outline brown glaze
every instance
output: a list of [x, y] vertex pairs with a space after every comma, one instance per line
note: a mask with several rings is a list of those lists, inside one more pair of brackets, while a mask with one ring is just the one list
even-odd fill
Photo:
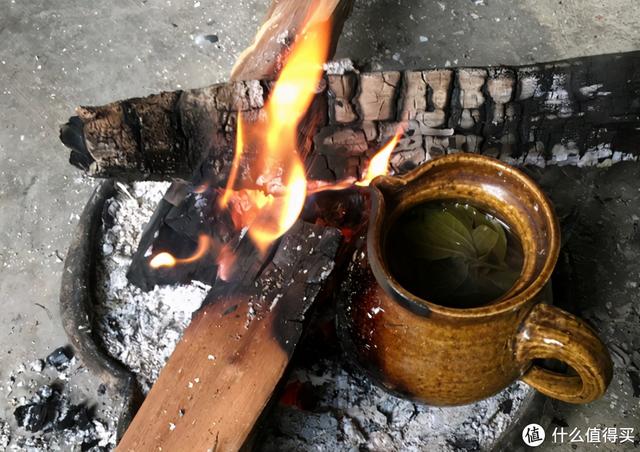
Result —
[[[433, 405], [459, 405], [483, 399], [501, 390], [519, 378], [549, 396], [572, 403], [585, 403], [602, 396], [612, 376], [612, 365], [608, 352], [591, 328], [575, 317], [546, 303], [551, 302], [549, 280], [559, 253], [559, 230], [557, 220], [551, 204], [534, 182], [521, 172], [497, 160], [482, 156], [459, 153], [436, 159], [401, 177], [379, 177], [371, 185], [372, 211], [366, 248], [355, 254], [345, 291], [340, 298], [338, 321], [343, 342], [360, 364], [389, 389]], [[463, 200], [492, 213], [508, 224], [520, 239], [524, 253], [524, 263], [520, 277], [509, 292], [494, 302], [477, 308], [463, 309], [444, 307], [415, 296], [399, 285], [390, 273], [384, 256], [386, 233], [399, 215], [414, 205], [433, 200]], [[559, 374], [532, 365], [532, 359], [552, 358], [563, 361], [576, 371], [578, 377]]]

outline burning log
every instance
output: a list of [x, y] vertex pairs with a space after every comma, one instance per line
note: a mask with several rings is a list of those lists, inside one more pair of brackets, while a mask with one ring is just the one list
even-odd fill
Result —
[[[353, 1], [337, 0], [324, 0], [320, 3], [316, 0], [279, 0], [272, 3], [267, 14], [267, 19], [255, 39], [253, 44], [242, 53], [236, 62], [231, 74], [231, 80], [251, 80], [272, 79], [274, 75], [280, 72], [283, 62], [283, 56], [287, 54], [288, 48], [299, 33], [306, 19], [308, 23], [331, 22], [330, 41], [328, 47], [329, 54], [333, 55], [343, 26], [353, 7]], [[306, 18], [313, 6], [315, 9], [311, 18]]]
[[[638, 155], [638, 90], [634, 83], [640, 63], [640, 51], [621, 54], [581, 58], [543, 65], [508, 68], [447, 69], [424, 71], [328, 74], [316, 108], [327, 110], [320, 116], [329, 118], [329, 123], [319, 122], [331, 129], [319, 131], [326, 139], [337, 140], [324, 148], [349, 147], [351, 152], [361, 156], [364, 148], [378, 147], [381, 135], [398, 121], [408, 120], [409, 141], [395, 153], [432, 156], [455, 150], [478, 152], [525, 164], [561, 163], [567, 159], [585, 159], [584, 164], [596, 163], [618, 152]], [[189, 178], [206, 159], [217, 169], [219, 185], [223, 185], [233, 158], [233, 139], [238, 111], [246, 118], [260, 118], [271, 87], [267, 81], [233, 81], [200, 89], [160, 94], [117, 102], [100, 107], [80, 107], [77, 115], [61, 128], [61, 140], [71, 149], [70, 162], [92, 176], [143, 179]], [[249, 64], [251, 56], [238, 67], [247, 67], [247, 77], [261, 72]], [[331, 158], [332, 151], [317, 151], [325, 158]], [[346, 135], [352, 135], [353, 144], [343, 142]], [[407, 155], [398, 156], [400, 166]], [[237, 70], [236, 80], [243, 78]]]
[[219, 280], [206, 298], [212, 302], [197, 313], [119, 445], [119, 450], [151, 450], [160, 447], [164, 450], [237, 450], [244, 444], [260, 414], [271, 397], [274, 387], [280, 379], [302, 333], [306, 312], [321, 294], [321, 290], [332, 271], [341, 236], [337, 230], [298, 221], [281, 242], [272, 258], [264, 267], [254, 248], [246, 237], [240, 246], [237, 267], [244, 270], [227, 282]]
[[[203, 115], [194, 108], [190, 113], [195, 120], [181, 122], [192, 128], [184, 142], [191, 143], [195, 134], [208, 150], [218, 149], [222, 154], [201, 153], [200, 176], [193, 179], [197, 183], [204, 182], [211, 197], [208, 204], [214, 217], [208, 237], [223, 246], [213, 252], [219, 265], [216, 281], [208, 297], [210, 303], [198, 312], [120, 443], [121, 451], [156, 448], [236, 450], [243, 446], [281, 378], [301, 335], [306, 312], [323, 292], [334, 267], [341, 238], [339, 230], [296, 220], [304, 203], [306, 182], [302, 160], [311, 149], [312, 137], [325, 110], [317, 107], [313, 90], [320, 79], [320, 65], [332, 48], [352, 2], [346, 1], [323, 2], [321, 8], [312, 10], [319, 2], [305, 2], [307, 8], [300, 8], [300, 2], [284, 1], [275, 3], [254, 47], [243, 56], [234, 74], [236, 79], [257, 70], [264, 46], [271, 50], [273, 39], [261, 42], [263, 35], [273, 32], [272, 21], [282, 22], [284, 17], [294, 17], [287, 25], [293, 30], [304, 28], [306, 44], [296, 42], [287, 58], [287, 64], [272, 91], [285, 90], [271, 102], [247, 103], [247, 109], [229, 108], [219, 115]], [[229, 223], [218, 219], [228, 206], [227, 195], [235, 190], [234, 183], [258, 183], [256, 175], [269, 181], [279, 179], [285, 186], [280, 199], [270, 198], [252, 221], [249, 231], [225, 229]], [[237, 134], [234, 156], [217, 140], [228, 135], [211, 133], [220, 123], [215, 120], [232, 118], [239, 125], [249, 125], [248, 135]], [[174, 210], [167, 203], [183, 206], [185, 184], [174, 184], [152, 223], [163, 224]], [[246, 158], [245, 143], [266, 153], [258, 171], [244, 166], [240, 159]], [[243, 85], [263, 89], [268, 85], [255, 82], [238, 82]], [[251, 129], [261, 122], [268, 124], [269, 130]], [[221, 197], [217, 190], [225, 181], [228, 187]], [[149, 228], [142, 240], [148, 240], [156, 234]], [[198, 241], [197, 256], [207, 252]], [[223, 105], [214, 94], [216, 107]], [[286, 122], [281, 119], [283, 110], [287, 112]], [[314, 56], [308, 59], [303, 53], [308, 51]], [[269, 61], [267, 67], [280, 68]], [[249, 161], [256, 160], [249, 150]], [[190, 257], [181, 261], [191, 263]], [[233, 254], [224, 251], [233, 248]]]

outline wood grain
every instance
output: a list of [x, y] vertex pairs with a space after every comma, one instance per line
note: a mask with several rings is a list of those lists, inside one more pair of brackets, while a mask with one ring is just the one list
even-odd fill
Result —
[[231, 451], [241, 448], [249, 436], [258, 418], [271, 398], [273, 391], [283, 374], [303, 330], [305, 314], [320, 295], [322, 287], [331, 274], [341, 237], [339, 231], [299, 221], [282, 240], [270, 262], [264, 268], [248, 239], [241, 243], [239, 268], [243, 270], [229, 282], [217, 281], [205, 302], [206, 306], [196, 314], [118, 446], [118, 451], [136, 451], [159, 450], [168, 451], [201, 450]]

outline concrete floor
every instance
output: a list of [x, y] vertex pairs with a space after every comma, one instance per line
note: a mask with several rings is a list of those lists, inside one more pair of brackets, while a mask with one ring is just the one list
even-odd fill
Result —
[[[83, 0], [0, 0], [0, 223], [0, 293], [3, 304], [0, 327], [0, 382], [18, 365], [43, 356], [66, 341], [58, 316], [58, 293], [62, 262], [77, 219], [94, 185], [66, 162], [67, 154], [58, 139], [58, 125], [66, 121], [78, 104], [102, 104], [113, 100], [166, 90], [202, 86], [224, 80], [241, 50], [248, 45], [267, 7], [267, 0], [140, 0], [116, 0], [109, 2], [87, 2]], [[361, 0], [357, 4], [340, 43], [337, 57], [351, 57], [366, 68], [421, 68], [450, 65], [520, 64], [594, 54], [640, 49], [640, 10], [636, 0], [441, 0]], [[193, 38], [202, 33], [218, 35], [218, 43], [197, 46]], [[0, 417], [9, 418], [3, 397], [0, 401]]]

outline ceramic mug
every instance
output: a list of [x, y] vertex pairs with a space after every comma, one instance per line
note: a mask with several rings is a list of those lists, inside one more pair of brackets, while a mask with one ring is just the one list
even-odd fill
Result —
[[[592, 328], [578, 318], [551, 305], [550, 277], [558, 257], [560, 242], [558, 221], [550, 202], [535, 183], [520, 171], [500, 161], [479, 155], [459, 153], [435, 159], [401, 177], [380, 176], [371, 184], [372, 208], [366, 247], [356, 254], [338, 304], [338, 331], [348, 352], [385, 387], [399, 394], [434, 405], [457, 405], [469, 403], [491, 396], [519, 378], [547, 396], [571, 403], [587, 403], [603, 395], [612, 377], [612, 365], [609, 353]], [[425, 202], [448, 200], [467, 202], [480, 209], [493, 214], [506, 223], [520, 240], [525, 255], [520, 275], [511, 289], [496, 301], [477, 307], [463, 309], [446, 307], [416, 296], [403, 287], [390, 273], [385, 254], [387, 234], [396, 219], [411, 207]], [[574, 372], [570, 374], [557, 373], [533, 363], [537, 360], [552, 359], [566, 363]]]

